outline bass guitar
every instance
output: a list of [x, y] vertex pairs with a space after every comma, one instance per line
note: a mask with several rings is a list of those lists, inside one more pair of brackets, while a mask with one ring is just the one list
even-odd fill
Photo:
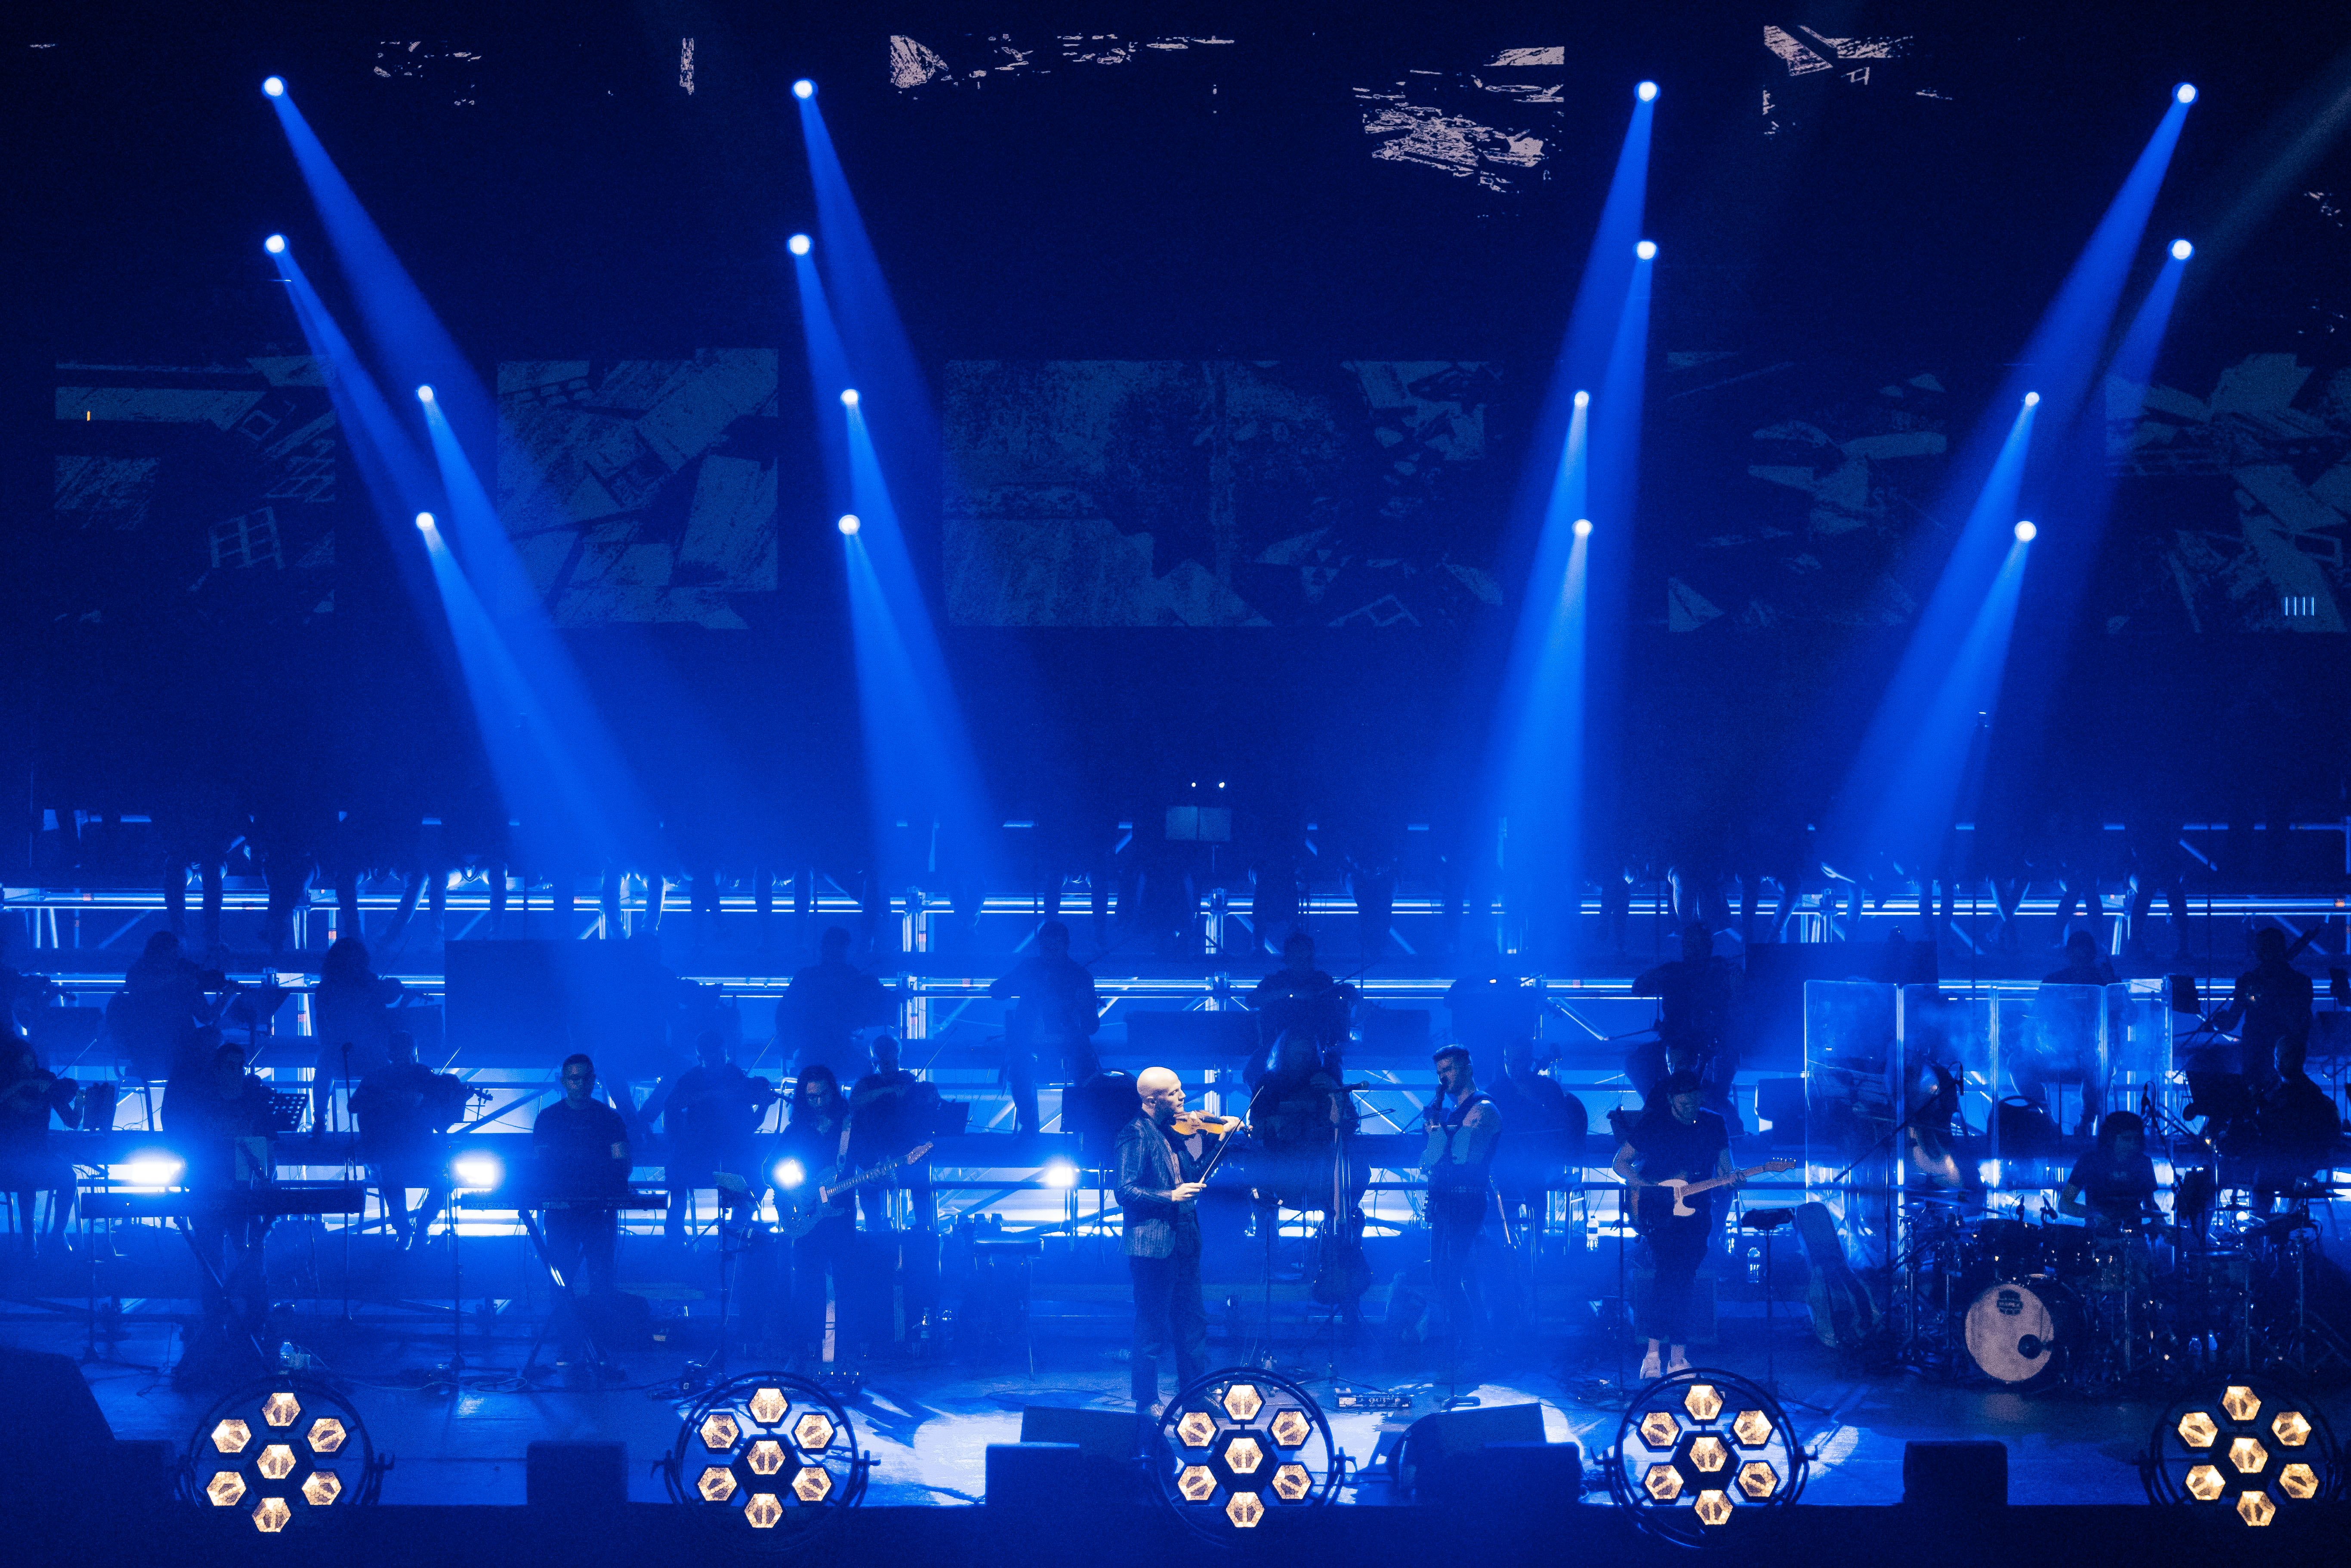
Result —
[[789, 1238], [797, 1239], [811, 1232], [828, 1215], [833, 1198], [875, 1181], [920, 1160], [935, 1146], [927, 1142], [912, 1148], [906, 1155], [884, 1161], [852, 1176], [842, 1176], [837, 1167], [823, 1184], [778, 1196], [779, 1214], [776, 1230]]
[[[1700, 1181], [1667, 1177], [1646, 1187], [1630, 1187], [1635, 1228], [1643, 1231], [1667, 1218], [1694, 1218], [1698, 1210], [1688, 1202], [1690, 1197], [1758, 1175], [1782, 1172], [1794, 1167], [1800, 1162], [1789, 1157], [1776, 1157], [1755, 1166]], [[1665, 1194], [1671, 1193], [1670, 1209], [1666, 1206]]]

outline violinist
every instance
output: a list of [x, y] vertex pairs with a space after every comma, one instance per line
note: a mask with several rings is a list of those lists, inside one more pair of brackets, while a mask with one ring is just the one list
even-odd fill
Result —
[[1209, 1166], [1238, 1122], [1184, 1115], [1185, 1094], [1178, 1076], [1170, 1069], [1152, 1066], [1137, 1076], [1138, 1114], [1118, 1134], [1116, 1197], [1123, 1214], [1123, 1245], [1134, 1291], [1135, 1319], [1130, 1388], [1139, 1416], [1152, 1415], [1157, 1403], [1157, 1362], [1172, 1351], [1178, 1391], [1207, 1372], [1207, 1321], [1200, 1278], [1201, 1239], [1196, 1206]]
[[[462, 1115], [467, 1103], [462, 1079], [434, 1072], [417, 1061], [414, 1037], [407, 1030], [391, 1030], [387, 1037], [384, 1061], [368, 1073], [350, 1095], [350, 1108], [360, 1133], [360, 1145], [380, 1189], [387, 1223], [396, 1243], [404, 1249], [420, 1247], [448, 1196], [444, 1133]], [[413, 1211], [408, 1207], [409, 1191], [422, 1188], [426, 1196], [422, 1207]]]

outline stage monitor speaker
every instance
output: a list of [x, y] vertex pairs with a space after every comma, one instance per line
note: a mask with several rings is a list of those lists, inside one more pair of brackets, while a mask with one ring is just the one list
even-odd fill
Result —
[[1022, 1412], [1019, 1439], [1022, 1445], [1075, 1445], [1087, 1458], [1122, 1463], [1136, 1455], [1138, 1419], [1134, 1412], [1060, 1407], [1025, 1407]]
[[1903, 1458], [1904, 1504], [1954, 1515], [1967, 1515], [1987, 1508], [2005, 1507], [2009, 1500], [2008, 1448], [1999, 1440], [1938, 1440], [1907, 1442]]
[[1391, 1480], [1399, 1490], [1419, 1491], [1424, 1486], [1452, 1492], [1479, 1471], [1484, 1450], [1495, 1444], [1542, 1444], [1545, 1440], [1541, 1405], [1530, 1401], [1493, 1406], [1472, 1406], [1433, 1414], [1414, 1421], [1393, 1457]]
[[625, 1446], [619, 1441], [572, 1441], [541, 1440], [528, 1443], [526, 1457], [526, 1500], [530, 1509], [549, 1511], [575, 1521], [583, 1516], [609, 1516], [620, 1513], [627, 1501], [627, 1464]]
[[1077, 1442], [1026, 1442], [987, 1445], [985, 1451], [984, 1502], [990, 1508], [1042, 1512], [1064, 1511], [1072, 1500], [1087, 1498], [1099, 1478], [1102, 1462], [1089, 1458]]
[[1512, 1517], [1526, 1522], [1552, 1520], [1551, 1510], [1558, 1504], [1574, 1502], [1581, 1497], [1583, 1484], [1583, 1454], [1578, 1444], [1535, 1441], [1491, 1442], [1473, 1454], [1455, 1457], [1447, 1463], [1458, 1467], [1464, 1485], [1454, 1487], [1453, 1478], [1425, 1469], [1423, 1501], [1437, 1501], [1438, 1492], [1493, 1515]]
[[0, 1502], [32, 1505], [71, 1490], [77, 1479], [107, 1468], [115, 1448], [112, 1432], [78, 1364], [67, 1355], [0, 1347]]

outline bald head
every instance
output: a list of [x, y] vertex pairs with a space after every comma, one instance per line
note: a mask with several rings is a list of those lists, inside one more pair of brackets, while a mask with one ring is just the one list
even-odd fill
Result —
[[1146, 1069], [1137, 1076], [1135, 1082], [1143, 1113], [1155, 1121], [1164, 1124], [1181, 1112], [1185, 1103], [1184, 1091], [1178, 1075], [1172, 1070], [1155, 1066]]

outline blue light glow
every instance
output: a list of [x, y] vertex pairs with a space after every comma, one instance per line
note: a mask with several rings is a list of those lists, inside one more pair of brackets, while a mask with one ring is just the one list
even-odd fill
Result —
[[788, 240], [787, 244], [789, 252], [795, 256], [805, 256], [810, 253], [812, 241], [807, 234], [793, 234]]
[[1054, 1159], [1047, 1164], [1042, 1172], [1044, 1184], [1051, 1188], [1067, 1189], [1076, 1187], [1080, 1175], [1075, 1165], [1065, 1159]]
[[486, 1191], [496, 1188], [504, 1181], [505, 1168], [502, 1161], [496, 1155], [482, 1152], [458, 1155], [451, 1164], [452, 1183], [455, 1187]]
[[2039, 392], [2027, 392], [2024, 395], [2022, 401], [2024, 406], [2029, 408], [2037, 407], [2041, 400]]
[[2194, 103], [2198, 96], [2198, 90], [2193, 84], [2182, 83], [2177, 87], [2174, 96], [2177, 101], [2183, 105]]
[[1590, 518], [1577, 518], [1572, 527], [1575, 537], [1580, 538], [1588, 538], [1593, 528]]
[[1651, 80], [1645, 80], [1637, 84], [1635, 91], [1638, 100], [1645, 103], [1654, 101], [1658, 93], [1657, 84]]
[[795, 97], [804, 100], [812, 98], [816, 89], [812, 80], [806, 78], [800, 78], [794, 81], [791, 89]]
[[269, 254], [275, 256], [283, 254], [287, 246], [284, 235], [273, 234], [266, 238], [263, 248]]
[[430, 532], [434, 528], [435, 521], [432, 512], [419, 512], [415, 518], [415, 526], [420, 531]]
[[853, 408], [860, 404], [860, 395], [856, 389], [846, 389], [840, 393], [840, 400], [843, 405]]
[[1635, 252], [1637, 258], [1643, 261], [1653, 260], [1657, 253], [1657, 246], [1653, 240], [1644, 239], [1635, 244]]
[[2190, 258], [2194, 253], [2194, 246], [2187, 238], [2175, 239], [2169, 248], [2169, 253], [2173, 259], [2183, 262]]
[[1584, 408], [1588, 407], [1590, 397], [1588, 391], [1579, 389], [1573, 395], [1573, 405], [1577, 408]]
[[806, 1170], [798, 1160], [788, 1158], [778, 1162], [772, 1167], [771, 1175], [775, 1186], [786, 1190], [797, 1189], [806, 1179]]
[[2013, 531], [2015, 538], [2020, 542], [2029, 543], [2034, 539], [2037, 534], [2037, 528], [2031, 520], [2020, 520], [2015, 524]]
[[861, 520], [856, 514], [843, 514], [838, 520], [837, 528], [843, 536], [856, 536], [862, 526]]
[[262, 84], [262, 89], [266, 95], [274, 98], [282, 97], [285, 91], [285, 84], [279, 77], [272, 76], [266, 78]]
[[167, 1151], [151, 1150], [135, 1153], [119, 1167], [122, 1182], [133, 1186], [154, 1187], [169, 1186], [178, 1182], [185, 1168], [183, 1160]]
[[430, 404], [434, 401], [434, 394], [433, 387], [427, 383], [417, 387], [415, 395], [420, 402]]

